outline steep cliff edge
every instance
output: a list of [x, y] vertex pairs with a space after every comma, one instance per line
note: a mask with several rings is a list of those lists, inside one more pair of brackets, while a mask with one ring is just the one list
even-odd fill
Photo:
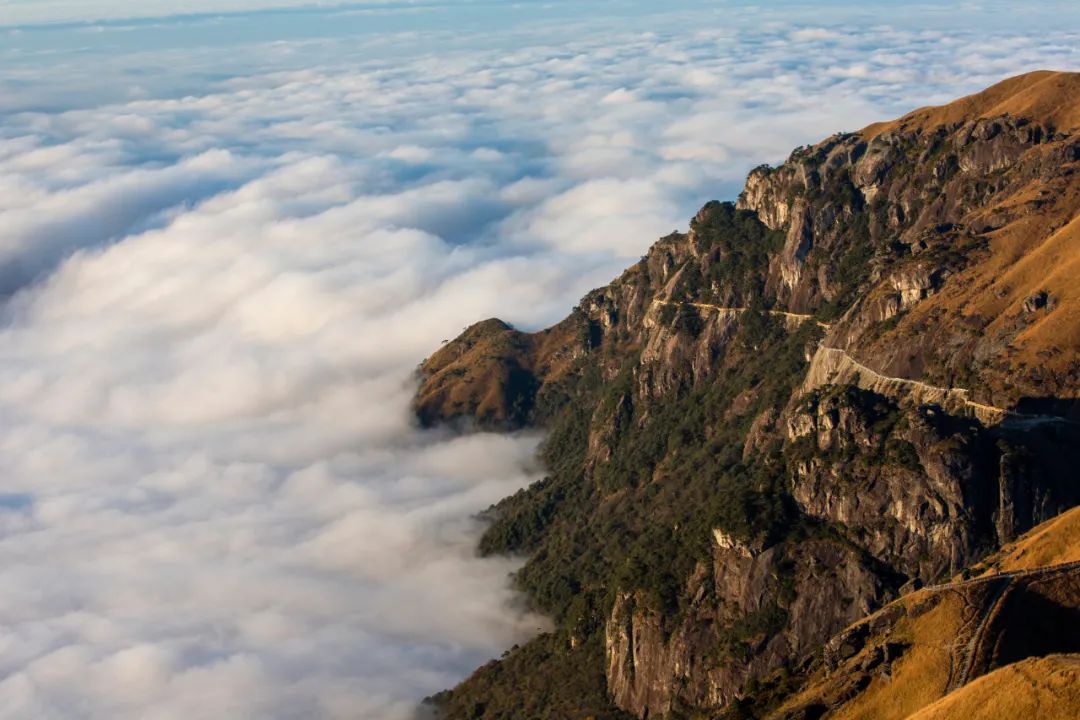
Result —
[[788, 678], [802, 677], [829, 638], [897, 596], [903, 584], [948, 577], [1080, 500], [1074, 469], [1080, 457], [1080, 218], [1080, 75], [1036, 73], [1007, 81], [979, 95], [797, 150], [783, 166], [753, 170], [738, 203], [708, 203], [683, 232], [667, 236], [612, 284], [589, 293], [564, 321], [540, 333], [522, 333], [494, 319], [475, 325], [423, 363], [415, 410], [424, 423], [452, 422], [499, 430], [541, 425], [550, 433], [541, 453], [550, 476], [490, 509], [481, 552], [529, 555], [516, 580], [538, 608], [553, 616], [559, 629], [511, 652], [435, 702], [447, 718], [595, 717], [684, 717], [741, 709], [763, 682], [781, 696]]

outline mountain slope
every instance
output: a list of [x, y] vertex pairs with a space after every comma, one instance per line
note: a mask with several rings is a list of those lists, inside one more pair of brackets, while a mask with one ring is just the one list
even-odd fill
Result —
[[1004, 547], [997, 553], [976, 565], [973, 571], [977, 573], [988, 574], [1029, 570], [1046, 566], [1080, 562], [1080, 508], [1074, 508], [1045, 523]]
[[864, 129], [861, 134], [869, 138], [891, 131], [931, 131], [939, 127], [960, 124], [979, 119], [998, 118], [1005, 116], [1034, 119], [1063, 132], [1070, 132], [1080, 128], [1080, 108], [1075, 101], [1080, 92], [1080, 73], [1045, 71], [1036, 71], [1004, 80], [988, 89], [942, 106], [923, 108], [912, 112], [895, 121], [874, 124]]
[[[1043, 524], [984, 561], [985, 565], [999, 569], [967, 580], [979, 571], [976, 567], [951, 582], [910, 593], [833, 637], [824, 647], [824, 660], [800, 690], [769, 715], [774, 720], [790, 720], [812, 716], [831, 719], [896, 720], [911, 717], [964, 717], [991, 688], [1013, 687], [1018, 707], [1030, 707], [1038, 701], [1057, 703], [1063, 718], [1080, 714], [1080, 695], [1057, 692], [1063, 677], [1076, 677], [1075, 656], [1054, 654], [1080, 651], [1080, 561], [1044, 564], [1030, 556], [1032, 548], [1056, 549], [1042, 557], [1054, 561], [1074, 557], [1080, 550], [1080, 540], [1074, 531], [1079, 508]], [[1004, 704], [997, 704], [995, 717], [1015, 717]], [[1019, 554], [1028, 558], [1021, 568], [1014, 565]], [[988, 672], [995, 680], [978, 683]], [[1030, 660], [1050, 656], [1049, 664]], [[1046, 670], [1047, 676], [1030, 674]], [[1024, 678], [1034, 681], [1026, 688]]]
[[[752, 172], [740, 205], [755, 210], [770, 227], [788, 228], [785, 248], [778, 258], [777, 294], [792, 305], [810, 308], [836, 299], [844, 270], [863, 274], [860, 296], [830, 335], [828, 345], [847, 350], [884, 375], [921, 379], [939, 387], [964, 388], [972, 400], [1002, 408], [1039, 411], [1044, 395], [1059, 398], [1053, 414], [1075, 414], [1080, 367], [1073, 349], [1080, 343], [1080, 286], [1073, 281], [1079, 268], [1080, 190], [1075, 174], [1080, 155], [1080, 136], [1073, 130], [1080, 105], [1080, 84], [1075, 73], [1036, 73], [1008, 80], [984, 92], [943, 107], [917, 111], [896, 122], [873, 126], [860, 133], [839, 136], [795, 153], [783, 167]], [[870, 243], [851, 243], [852, 225], [864, 225]], [[896, 252], [866, 254], [867, 247], [891, 241]]]
[[1022, 717], [1037, 718], [1041, 720], [1071, 720], [1080, 714], [1080, 655], [1070, 654], [1027, 660], [996, 670], [912, 716], [911, 720], [993, 720], [1004, 717], [1018, 718]]
[[1080, 294], [1071, 274], [1080, 256], [1080, 135], [1064, 130], [1080, 105], [1077, 75], [1032, 73], [978, 95], [796, 151], [783, 166], [752, 171], [739, 203], [708, 203], [683, 232], [667, 236], [609, 286], [590, 292], [564, 321], [541, 333], [522, 333], [494, 319], [475, 325], [424, 362], [415, 410], [424, 423], [455, 422], [498, 431], [538, 425], [550, 432], [541, 454], [550, 476], [491, 509], [481, 552], [528, 554], [516, 582], [559, 628], [513, 652], [436, 701], [452, 718], [561, 717], [690, 717], [723, 711], [754, 715], [791, 691], [832, 636], [895, 598], [904, 583], [946, 579], [1026, 530], [1080, 502], [1074, 470], [1080, 457]]

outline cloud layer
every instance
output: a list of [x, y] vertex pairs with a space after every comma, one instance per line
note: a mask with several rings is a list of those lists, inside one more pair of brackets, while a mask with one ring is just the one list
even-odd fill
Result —
[[535, 437], [455, 436], [417, 431], [408, 415], [412, 367], [464, 324], [493, 315], [533, 328], [560, 318], [584, 291], [606, 281], [712, 197], [733, 197], [750, 166], [783, 158], [791, 147], [1039, 66], [1076, 67], [1078, 37], [1061, 33], [995, 37], [865, 26], [847, 28], [776, 24], [751, 29], [717, 22], [710, 13], [688, 33], [590, 33], [588, 22], [559, 45], [524, 43], [512, 50], [444, 50], [386, 62], [351, 57], [338, 45], [311, 52], [338, 62], [313, 62], [305, 44], [238, 48], [237, 68], [264, 56], [272, 71], [221, 75], [194, 94], [181, 82], [140, 99], [100, 104], [63, 93], [80, 68], [56, 65], [26, 92], [49, 111], [9, 111], [0, 129], [0, 463], [6, 470], [0, 492], [0, 626], [0, 706], [14, 718], [405, 718], [422, 695], [440, 689], [545, 624], [522, 609], [507, 582], [513, 561], [476, 559], [474, 513], [536, 478]]

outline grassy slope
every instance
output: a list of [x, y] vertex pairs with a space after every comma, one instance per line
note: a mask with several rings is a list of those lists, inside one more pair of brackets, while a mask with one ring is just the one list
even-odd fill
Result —
[[1074, 720], [1080, 716], [1080, 654], [1065, 654], [1025, 660], [999, 669], [978, 679], [911, 716], [910, 720], [999, 720], [1005, 718], [1026, 718], [1044, 720]]
[[[909, 594], [874, 614], [871, 618], [902, 615], [866, 644], [864, 649], [831, 674], [821, 670], [811, 677], [802, 690], [784, 702], [772, 717], [780, 718], [800, 707], [817, 704], [835, 708], [825, 716], [831, 720], [903, 720], [910, 717], [920, 720], [1029, 717], [1080, 718], [1080, 692], [1060, 692], [1069, 678], [1076, 682], [1080, 656], [1058, 656], [1049, 660], [1025, 660], [997, 670], [947, 695], [950, 670], [950, 646], [971, 627], [968, 622], [992, 592], [991, 586], [975, 584], [958, 590], [923, 590]], [[1080, 507], [1036, 527], [973, 569], [990, 569], [984, 576], [1009, 571], [1026, 571], [1080, 560]], [[907, 647], [899, 659], [892, 664], [887, 676], [876, 671], [853, 693], [853, 676], [877, 646], [885, 642]], [[972, 709], [1000, 690], [1009, 695], [1009, 703], [985, 704], [991, 714], [972, 714]], [[1006, 621], [1019, 631], [1015, 624], [1031, 621], [1031, 632], [1042, 635], [1046, 629], [1039, 626], [1038, 619], [1015, 613]], [[1062, 582], [1064, 592], [1050, 593], [1075, 600], [1076, 573]], [[1064, 704], [1064, 714], [1041, 714], [1039, 703]]]
[[1080, 126], [1080, 73], [1049, 71], [1036, 71], [1007, 79], [985, 90], [944, 105], [920, 108], [896, 120], [870, 125], [861, 132], [869, 138], [891, 131], [927, 130], [938, 126], [964, 122], [972, 119], [996, 117], [1007, 114], [1019, 117], [1035, 117], [1054, 125], [1058, 130], [1066, 131]]
[[975, 572], [989, 575], [997, 572], [1020, 571], [1046, 566], [1080, 561], [1080, 507], [1076, 507], [1033, 529], [974, 568]]

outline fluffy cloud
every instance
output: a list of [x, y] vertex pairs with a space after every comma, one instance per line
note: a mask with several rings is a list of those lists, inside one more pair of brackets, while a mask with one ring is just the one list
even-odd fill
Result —
[[[523, 609], [506, 580], [514, 561], [475, 558], [476, 512], [536, 478], [535, 437], [454, 436], [415, 429], [408, 412], [415, 363], [469, 322], [494, 315], [534, 328], [561, 317], [584, 291], [606, 281], [712, 197], [732, 197], [750, 166], [781, 159], [791, 147], [1040, 65], [1076, 66], [1080, 44], [1068, 34], [1002, 37], [992, 44], [971, 36], [859, 26], [846, 29], [774, 25], [720, 29], [704, 14], [688, 33], [578, 32], [569, 43], [519, 43], [511, 50], [444, 49], [387, 62], [351, 56], [337, 42], [321, 50], [337, 62], [312, 62], [305, 44], [238, 48], [230, 68], [247, 68], [270, 56], [265, 72], [223, 72], [195, 93], [184, 81], [133, 101], [65, 94], [81, 69], [64, 65], [12, 97], [0, 131], [0, 462], [6, 470], [0, 499], [0, 624], [0, 706], [18, 718], [358, 717], [385, 720], [408, 717], [418, 697], [442, 688], [546, 623]], [[193, 50], [185, 60], [201, 74], [206, 58]]]

